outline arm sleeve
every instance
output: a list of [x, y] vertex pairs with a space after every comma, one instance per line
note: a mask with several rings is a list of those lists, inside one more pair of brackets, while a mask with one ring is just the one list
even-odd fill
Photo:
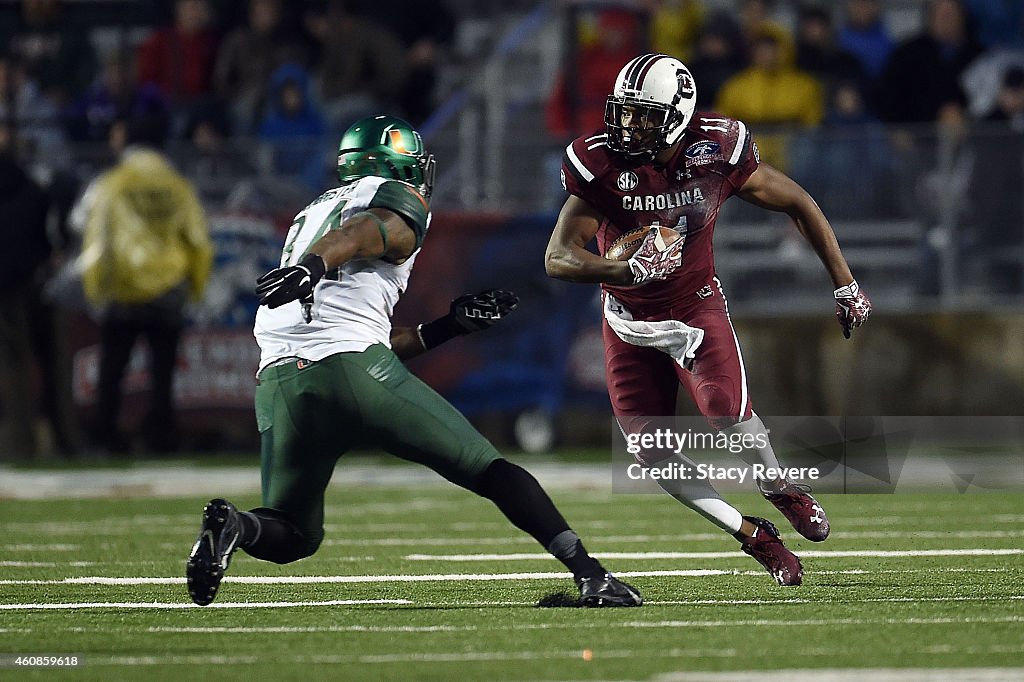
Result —
[[402, 217], [414, 232], [416, 237], [416, 250], [421, 247], [427, 230], [429, 211], [429, 207], [426, 201], [415, 189], [408, 185], [397, 181], [387, 181], [382, 183], [369, 203], [368, 208], [383, 208], [393, 211]]

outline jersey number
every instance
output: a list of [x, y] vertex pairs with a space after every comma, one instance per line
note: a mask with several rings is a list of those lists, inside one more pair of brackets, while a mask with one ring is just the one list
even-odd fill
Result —
[[282, 254], [281, 267], [285, 267], [290, 263], [292, 254], [294, 250], [296, 241], [304, 226], [306, 218], [305, 214], [300, 214], [290, 227], [287, 240]]
[[724, 133], [728, 132], [729, 119], [719, 118], [709, 118], [701, 117], [701, 122], [711, 124], [713, 125], [700, 125], [701, 129], [705, 131], [719, 131]]
[[[293, 259], [296, 242], [306, 223], [306, 213], [300, 213], [291, 226], [282, 255], [281, 266], [294, 265], [298, 258]], [[342, 213], [348, 201], [342, 199], [320, 225], [317, 232], [308, 243], [300, 258], [325, 234], [331, 230], [336, 229], [340, 226]]]

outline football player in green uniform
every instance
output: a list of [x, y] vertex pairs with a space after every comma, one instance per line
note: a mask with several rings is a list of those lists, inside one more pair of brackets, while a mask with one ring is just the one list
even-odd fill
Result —
[[313, 555], [323, 539], [324, 493], [340, 455], [353, 447], [374, 446], [404, 459], [424, 464], [450, 481], [492, 501], [514, 525], [531, 535], [573, 573], [583, 606], [639, 606], [643, 601], [635, 589], [613, 577], [585, 548], [533, 476], [501, 456], [449, 403], [408, 371], [402, 361], [459, 335], [488, 327], [511, 311], [517, 301], [509, 292], [492, 291], [455, 300], [448, 315], [415, 328], [392, 328], [390, 319], [430, 225], [429, 199], [434, 175], [434, 157], [426, 153], [420, 135], [407, 123], [391, 116], [376, 116], [357, 121], [341, 138], [338, 161], [340, 186], [326, 192], [298, 213], [286, 239], [280, 267], [262, 276], [256, 284], [262, 305], [256, 316], [255, 333], [261, 352], [255, 401], [261, 444], [263, 506], [244, 512], [219, 497], [205, 505], [201, 530], [187, 562], [188, 591], [195, 602], [206, 605], [214, 599], [233, 552], [239, 547], [254, 557], [283, 564]]

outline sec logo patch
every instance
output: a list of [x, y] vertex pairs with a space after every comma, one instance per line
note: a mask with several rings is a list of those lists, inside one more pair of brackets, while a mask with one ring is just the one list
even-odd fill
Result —
[[630, 191], [636, 188], [638, 184], [638, 177], [633, 171], [624, 171], [617, 177], [617, 187], [622, 191]]

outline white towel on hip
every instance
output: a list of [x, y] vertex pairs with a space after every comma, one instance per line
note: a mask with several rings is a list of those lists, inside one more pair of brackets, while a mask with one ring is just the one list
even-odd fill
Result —
[[635, 321], [626, 308], [611, 295], [605, 293], [604, 316], [611, 328], [622, 341], [634, 345], [654, 348], [669, 355], [682, 367], [688, 369], [704, 336], [704, 330], [676, 320], [654, 321]]

